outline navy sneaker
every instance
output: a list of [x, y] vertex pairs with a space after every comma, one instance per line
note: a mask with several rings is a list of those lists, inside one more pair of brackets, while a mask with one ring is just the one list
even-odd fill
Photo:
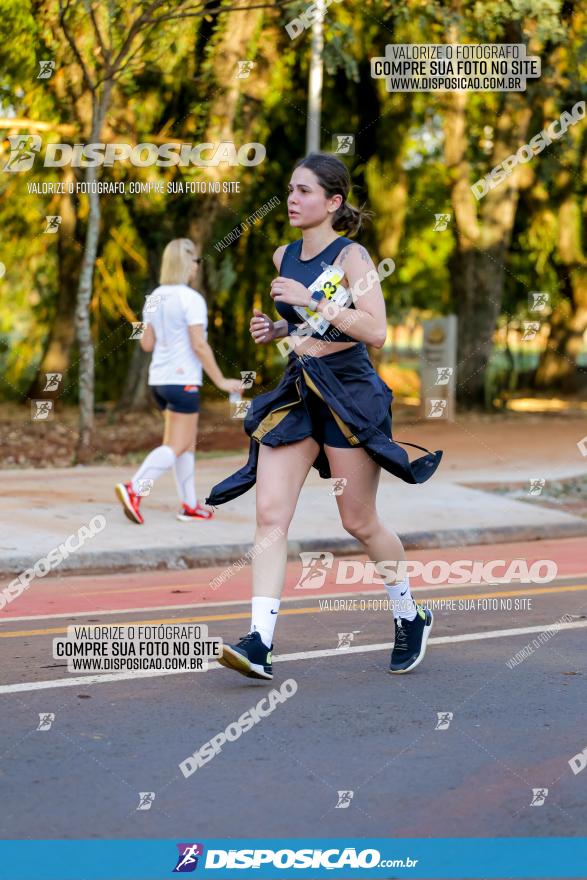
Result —
[[389, 672], [399, 674], [411, 671], [421, 662], [425, 654], [427, 641], [432, 628], [433, 616], [430, 610], [416, 603], [416, 616], [413, 621], [402, 618], [395, 618], [395, 641], [391, 657]]
[[272, 662], [272, 653], [273, 645], [269, 648], [263, 643], [260, 635], [256, 630], [242, 637], [236, 645], [223, 644], [222, 656], [218, 661], [221, 665], [235, 670], [248, 677], [269, 680], [273, 679]]

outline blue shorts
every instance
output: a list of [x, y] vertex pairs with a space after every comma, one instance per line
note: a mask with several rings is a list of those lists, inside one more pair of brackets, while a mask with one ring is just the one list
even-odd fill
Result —
[[[354, 448], [344, 435], [327, 404], [320, 397], [310, 390], [307, 400], [312, 426], [312, 436], [320, 443], [336, 448]], [[391, 437], [391, 416], [389, 412], [379, 429]]]
[[155, 386], [149, 386], [156, 403], [159, 408], [163, 411], [167, 409], [173, 412], [185, 414], [193, 414], [199, 412], [199, 386], [195, 385], [159, 385]]

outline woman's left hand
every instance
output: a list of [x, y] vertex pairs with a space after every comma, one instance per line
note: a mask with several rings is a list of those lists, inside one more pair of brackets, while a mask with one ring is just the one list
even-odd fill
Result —
[[272, 281], [270, 291], [272, 298], [276, 301], [292, 305], [303, 306], [308, 306], [310, 302], [310, 292], [303, 284], [293, 279], [279, 276]]

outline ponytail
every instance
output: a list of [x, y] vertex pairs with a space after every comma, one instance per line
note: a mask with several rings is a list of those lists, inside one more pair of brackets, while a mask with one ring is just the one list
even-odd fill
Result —
[[363, 225], [365, 221], [371, 220], [373, 216], [373, 212], [364, 210], [364, 205], [360, 208], [356, 208], [345, 201], [341, 205], [334, 215], [332, 224], [333, 230], [345, 232], [350, 236], [356, 235]]

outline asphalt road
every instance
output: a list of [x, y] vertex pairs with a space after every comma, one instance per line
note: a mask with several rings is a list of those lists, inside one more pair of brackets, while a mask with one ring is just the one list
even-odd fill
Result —
[[[16, 618], [16, 604], [0, 627], [0, 785], [3, 807], [0, 813], [0, 838], [70, 838], [355, 837], [582, 836], [587, 822], [587, 772], [574, 773], [568, 761], [587, 747], [585, 666], [587, 626], [587, 576], [576, 573], [543, 586], [517, 582], [498, 586], [416, 588], [416, 596], [436, 600], [434, 631], [424, 663], [408, 676], [387, 675], [392, 635], [391, 612], [368, 607], [368, 602], [386, 596], [375, 588], [355, 587], [344, 598], [357, 603], [352, 611], [327, 608], [332, 589], [284, 598], [277, 631], [273, 683], [252, 681], [212, 663], [207, 671], [96, 682], [70, 672], [51, 655], [52, 639], [70, 624], [205, 620], [211, 634], [232, 641], [248, 630], [248, 602], [214, 599], [197, 608], [176, 593], [174, 607], [164, 610], [125, 610], [61, 611]], [[298, 690], [186, 778], [178, 765], [287, 680], [293, 680]], [[148, 809], [138, 809], [141, 791], [155, 793]], [[49, 729], [38, 730], [40, 713], [54, 715]], [[565, 625], [555, 633], [539, 634], [565, 615]], [[339, 647], [342, 633], [353, 633], [349, 648]], [[453, 605], [439, 608], [442, 598]]]

